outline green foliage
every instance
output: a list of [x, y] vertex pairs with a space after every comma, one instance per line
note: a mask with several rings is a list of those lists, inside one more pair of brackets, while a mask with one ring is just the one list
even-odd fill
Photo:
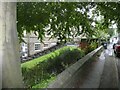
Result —
[[57, 78], [55, 76], [51, 76], [50, 79], [44, 80], [40, 82], [42, 83], [37, 84], [34, 86], [31, 87], [33, 88], [43, 88], [47, 87], [49, 83], [50, 83]]
[[98, 47], [98, 43], [96, 42], [91, 42], [90, 45], [91, 49], [93, 50], [97, 48]]
[[[51, 38], [56, 38], [61, 42], [66, 42], [66, 41], [71, 39], [71, 37], [73, 38], [82, 34], [84, 34], [88, 36], [88, 37], [92, 37], [92, 35], [96, 34], [96, 32], [98, 33], [97, 36], [99, 35], [100, 31], [104, 32], [103, 28], [98, 31], [97, 31], [93, 29], [96, 27], [98, 27], [97, 25], [93, 27], [91, 24], [93, 22], [98, 23], [98, 21], [96, 21], [94, 17], [97, 16], [101, 15], [104, 16], [104, 19], [101, 25], [105, 30], [110, 25], [112, 21], [115, 21], [116, 24], [117, 22], [118, 30], [120, 30], [120, 3], [116, 2], [97, 2], [99, 3], [91, 2], [58, 2], [20, 2], [18, 3], [17, 4], [17, 27], [19, 39], [22, 41], [23, 33], [23, 32], [25, 29], [28, 33], [32, 31], [35, 33], [38, 32], [38, 38], [42, 41], [45, 36], [45, 32], [46, 33], [49, 35], [51, 35]], [[93, 14], [92, 18], [88, 13], [92, 7], [93, 8], [95, 9], [91, 12]], [[50, 27], [48, 28], [45, 30], [46, 27]], [[81, 29], [80, 27], [81, 25]]]
[[[64, 48], [60, 48], [60, 49], [53, 52], [49, 54], [45, 55], [41, 57], [28, 62], [24, 63], [21, 65], [22, 69], [22, 73], [23, 73], [24, 80], [26, 87], [31, 88], [34, 86], [36, 86], [38, 83], [38, 87], [40, 83], [40, 87], [42, 82], [45, 83], [46, 81], [47, 80], [51, 78], [51, 76], [54, 77], [61, 72], [66, 68], [72, 64], [74, 63], [81, 58], [84, 54], [80, 49], [73, 47], [62, 47]], [[47, 85], [46, 83], [45, 87]]]
[[96, 42], [92, 42], [89, 44], [88, 45], [84, 50], [85, 54], [87, 54], [92, 51], [96, 49], [98, 47], [98, 43]]
[[[59, 2], [61, 3], [55, 2], [24, 2], [20, 3], [17, 3], [17, 21], [18, 29], [17, 27], [18, 33], [18, 35], [20, 39], [21, 40], [23, 36], [23, 32], [25, 29], [28, 33], [31, 31], [38, 32], [38, 38], [42, 41], [46, 33], [49, 35], [51, 35], [51, 38], [56, 38], [61, 42], [66, 42], [66, 41], [71, 39], [84, 33], [86, 33], [88, 36], [93, 34], [94, 32], [92, 29], [91, 25], [92, 21], [94, 21], [95, 20], [91, 19], [87, 13], [87, 11], [88, 13], [90, 8], [94, 7], [94, 3], [85, 3], [79, 2], [81, 3], [73, 2], [63, 2], [65, 3]], [[45, 29], [46, 27], [50, 27], [46, 30]], [[79, 26], [83, 27], [82, 28], [81, 30]]]
[[120, 22], [119, 24], [120, 20], [120, 3], [118, 2], [105, 2], [101, 3], [97, 3], [97, 8], [100, 12], [102, 16], [103, 15], [105, 20], [104, 21], [103, 25], [107, 27], [111, 24], [112, 21], [116, 21], [114, 22], [117, 23], [118, 31], [120, 30]]

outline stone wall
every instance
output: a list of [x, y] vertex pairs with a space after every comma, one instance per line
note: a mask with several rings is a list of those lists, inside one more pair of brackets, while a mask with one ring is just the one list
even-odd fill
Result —
[[83, 64], [84, 64], [88, 61], [93, 57], [99, 53], [103, 50], [102, 46], [100, 46], [100, 47], [96, 49], [90, 53], [86, 55], [86, 56], [82, 58], [74, 64], [69, 67], [63, 71], [63, 72], [58, 75], [55, 81], [50, 84], [49, 84], [48, 88], [53, 88], [53, 90], [55, 90], [55, 88], [65, 88], [65, 86], [67, 83], [65, 82], [72, 82], [69, 80], [75, 80], [70, 78], [74, 75], [75, 75], [75, 73], [79, 70], [80, 66], [81, 68]]

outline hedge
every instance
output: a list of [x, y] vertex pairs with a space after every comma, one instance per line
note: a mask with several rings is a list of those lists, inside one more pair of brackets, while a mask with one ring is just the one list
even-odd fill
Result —
[[[47, 86], [50, 81], [50, 80], [54, 80], [56, 75], [57, 75], [67, 68], [69, 66], [74, 63], [82, 57], [84, 56], [84, 52], [78, 48], [76, 47], [69, 46], [65, 46], [65, 47], [59, 49], [55, 51], [45, 55], [38, 58], [21, 64], [23, 77], [24, 82], [27, 88], [33, 88], [37, 87], [42, 88], [48, 87]], [[43, 84], [45, 85], [42, 85]]]

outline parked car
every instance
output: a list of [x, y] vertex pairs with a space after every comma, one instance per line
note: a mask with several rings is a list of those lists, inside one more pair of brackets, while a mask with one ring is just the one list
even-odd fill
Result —
[[114, 53], [117, 55], [115, 56], [120, 56], [120, 41], [117, 42], [117, 43], [113, 45]]

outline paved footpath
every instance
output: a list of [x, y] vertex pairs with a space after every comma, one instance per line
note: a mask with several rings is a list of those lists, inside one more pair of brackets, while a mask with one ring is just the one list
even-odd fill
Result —
[[106, 50], [105, 51], [105, 61], [103, 73], [101, 77], [100, 86], [98, 87], [103, 88], [118, 88], [118, 74], [117, 61], [114, 54], [112, 47], [112, 45], [109, 45], [108, 49]]
[[120, 57], [118, 58], [116, 57], [117, 62], [118, 72], [119, 84], [119, 90], [120, 90]]
[[[81, 68], [79, 70], [70, 80], [68, 80], [64, 86], [66, 88], [118, 88], [119, 84], [118, 86], [118, 69], [117, 67], [118, 65], [120, 69], [120, 63], [119, 61], [119, 66], [118, 64], [118, 59], [115, 58], [112, 48], [112, 45], [110, 45], [109, 44], [108, 49], [104, 50], [100, 55], [98, 55], [93, 58], [88, 62]], [[119, 72], [120, 74], [120, 70], [119, 68]], [[119, 78], [120, 80], [120, 75]]]

